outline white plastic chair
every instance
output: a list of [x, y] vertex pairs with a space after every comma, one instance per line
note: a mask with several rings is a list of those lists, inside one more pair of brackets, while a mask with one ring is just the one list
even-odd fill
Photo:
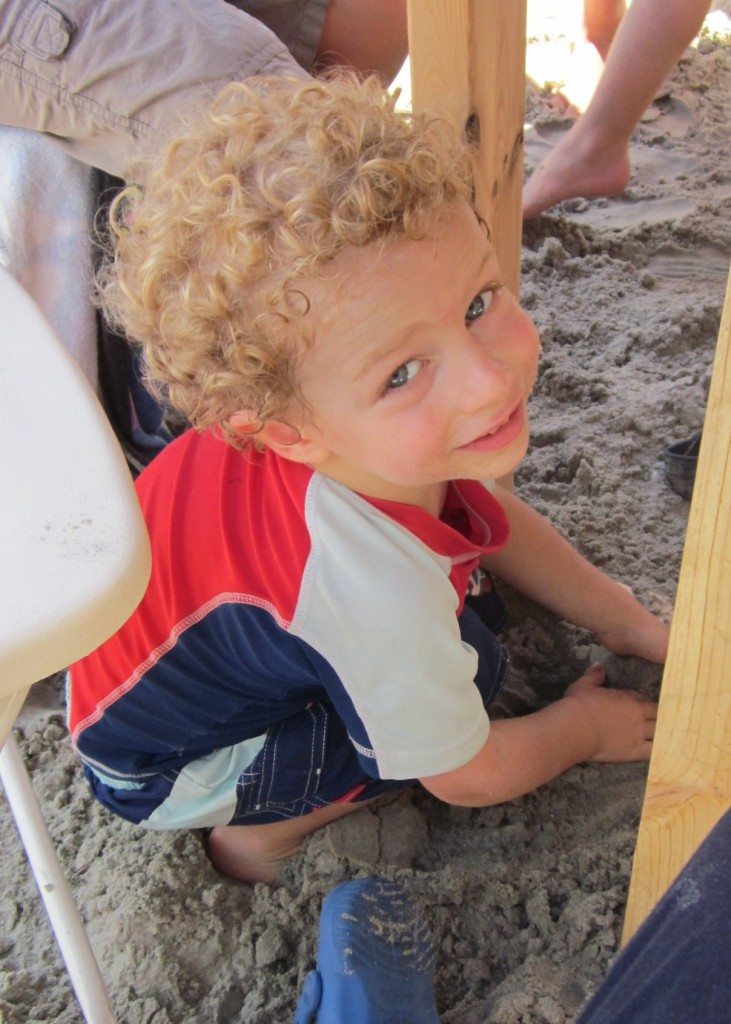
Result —
[[93, 952], [49, 837], [29, 779], [10, 731], [31, 684], [67, 666], [99, 645], [131, 614], [144, 593], [150, 570], [149, 542], [124, 458], [94, 393], [24, 289], [0, 266], [0, 531], [0, 777], [85, 1018], [91, 1024], [111, 1024], [115, 1021]]

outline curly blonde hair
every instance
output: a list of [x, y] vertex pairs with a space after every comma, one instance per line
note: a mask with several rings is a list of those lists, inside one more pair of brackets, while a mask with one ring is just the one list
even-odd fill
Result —
[[171, 143], [146, 178], [144, 190], [129, 188], [118, 197], [109, 215], [114, 249], [98, 280], [100, 301], [110, 322], [141, 343], [147, 381], [156, 393], [162, 394], [198, 428], [218, 425], [233, 442], [226, 420], [242, 407], [254, 410], [262, 422], [275, 417], [297, 396], [296, 361], [303, 342], [302, 318], [309, 308], [296, 279], [321, 271], [346, 246], [365, 246], [374, 241], [422, 237], [440, 208], [459, 197], [471, 197], [473, 165], [465, 144], [445, 122], [395, 111], [395, 99], [375, 80], [342, 73], [325, 81], [264, 77], [226, 86], [202, 118]]

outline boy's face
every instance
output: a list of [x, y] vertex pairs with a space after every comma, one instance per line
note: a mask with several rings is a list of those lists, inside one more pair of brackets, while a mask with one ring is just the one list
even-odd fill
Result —
[[366, 495], [415, 504], [437, 513], [441, 507], [446, 481], [498, 477], [512, 471], [526, 452], [528, 437], [526, 402], [535, 381], [539, 346], [536, 328], [504, 286], [494, 252], [468, 203], [459, 201], [444, 210], [423, 240], [402, 240], [381, 251], [374, 245], [343, 251], [335, 262], [336, 277], [308, 280], [301, 288], [312, 304], [305, 320], [312, 332], [313, 344], [304, 351], [299, 368], [301, 389], [312, 413], [294, 420], [302, 435], [300, 444], [281, 451]]

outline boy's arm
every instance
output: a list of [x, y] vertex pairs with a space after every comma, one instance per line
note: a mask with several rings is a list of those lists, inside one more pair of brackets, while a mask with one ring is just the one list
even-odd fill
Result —
[[668, 628], [639, 603], [630, 591], [593, 566], [544, 518], [515, 495], [497, 487], [495, 496], [503, 507], [510, 522], [511, 536], [507, 546], [496, 554], [483, 557], [482, 565], [527, 596], [564, 618], [595, 633], [604, 646], [618, 654], [633, 654], [655, 662], [664, 662], [667, 650]]
[[573, 765], [587, 760], [604, 761], [648, 760], [650, 753], [657, 707], [655, 703], [633, 691], [603, 689], [605, 674], [601, 667], [592, 666], [585, 675], [571, 685], [562, 699], [536, 712], [518, 719], [500, 720], [492, 723], [488, 739], [476, 756], [460, 768], [438, 775], [420, 778], [422, 785], [437, 797], [448, 803], [465, 806], [487, 806], [515, 799], [557, 776]]

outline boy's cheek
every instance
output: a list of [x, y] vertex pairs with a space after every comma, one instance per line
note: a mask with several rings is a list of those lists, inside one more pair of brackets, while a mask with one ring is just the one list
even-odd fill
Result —
[[525, 384], [525, 391], [526, 395], [531, 393], [539, 372], [539, 357], [541, 353], [541, 343], [533, 325], [529, 324], [522, 333], [518, 344], [520, 351], [520, 366]]
[[539, 355], [541, 350], [540, 340], [536, 326], [528, 314], [516, 302], [514, 306], [514, 318], [512, 323], [513, 333], [513, 341], [516, 352], [520, 353], [520, 359], [531, 368], [534, 376], [537, 369]]
[[530, 382], [531, 390], [535, 383], [537, 376], [539, 359], [542, 348], [537, 328], [531, 319], [524, 313], [526, 324], [526, 339], [529, 349], [529, 359], [531, 371]]

